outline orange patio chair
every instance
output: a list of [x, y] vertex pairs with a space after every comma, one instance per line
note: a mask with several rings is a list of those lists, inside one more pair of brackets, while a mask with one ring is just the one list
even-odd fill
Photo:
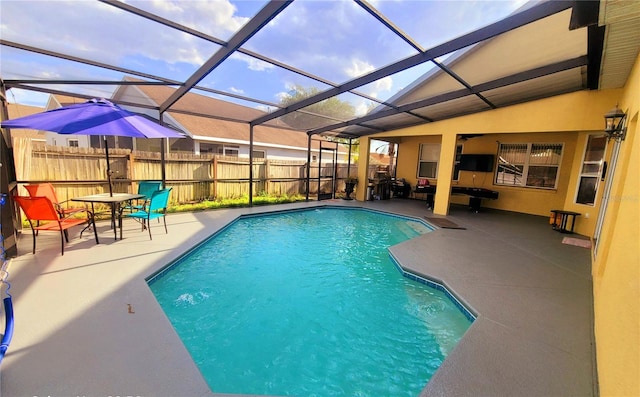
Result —
[[[36, 240], [37, 232], [41, 230], [56, 230], [60, 232], [61, 238], [61, 251], [64, 256], [64, 247], [65, 241], [68, 242], [68, 229], [74, 226], [85, 225], [93, 227], [96, 243], [99, 243], [94, 219], [91, 213], [87, 211], [88, 219], [62, 218], [48, 197], [36, 197], [14, 196], [14, 200], [21, 208], [28, 220], [32, 230], [33, 238], [33, 252], [35, 255], [36, 247]], [[46, 221], [47, 223], [40, 225], [40, 221]]]
[[49, 199], [53, 204], [56, 210], [60, 215], [60, 217], [64, 218], [76, 213], [86, 211], [85, 209], [81, 208], [65, 208], [63, 204], [68, 201], [60, 202], [56, 194], [53, 184], [48, 182], [46, 183], [41, 183], [37, 184], [25, 185], [25, 187], [31, 197], [45, 197]]

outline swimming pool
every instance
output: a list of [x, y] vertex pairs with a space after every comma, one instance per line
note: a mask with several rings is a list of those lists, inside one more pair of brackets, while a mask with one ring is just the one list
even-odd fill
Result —
[[321, 208], [242, 218], [236, 221], [149, 281], [150, 287], [213, 391], [223, 393], [311, 396], [416, 396], [472, 323], [444, 293], [402, 276], [389, 256], [386, 248], [431, 231], [424, 223], [412, 219], [360, 209]]

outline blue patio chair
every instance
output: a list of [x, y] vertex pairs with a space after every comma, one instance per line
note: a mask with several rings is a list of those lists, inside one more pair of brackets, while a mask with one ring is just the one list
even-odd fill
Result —
[[152, 194], [156, 191], [161, 189], [162, 182], [158, 181], [142, 181], [138, 183], [138, 194], [144, 195], [146, 197], [136, 200], [135, 204], [132, 203], [124, 207], [123, 210], [127, 211], [132, 212], [140, 210], [144, 210], [146, 205], [147, 205]]
[[122, 214], [119, 219], [121, 236], [120, 236], [122, 240], [122, 217], [132, 218], [141, 222], [143, 231], [146, 226], [149, 232], [150, 240], [152, 240], [150, 220], [162, 218], [164, 222], [165, 233], [168, 233], [165, 215], [170, 193], [173, 188], [168, 188], [166, 189], [157, 190], [152, 193], [148, 204], [145, 208], [132, 213]]

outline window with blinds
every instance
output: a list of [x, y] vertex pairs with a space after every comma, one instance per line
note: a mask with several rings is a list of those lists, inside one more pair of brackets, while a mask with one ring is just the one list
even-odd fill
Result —
[[556, 188], [563, 148], [563, 144], [559, 143], [511, 143], [509, 144], [500, 144], [498, 154], [498, 165], [495, 177], [495, 184], [500, 185], [553, 189]]

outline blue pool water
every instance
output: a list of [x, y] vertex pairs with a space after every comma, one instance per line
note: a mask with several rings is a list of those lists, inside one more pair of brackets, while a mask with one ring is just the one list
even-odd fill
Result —
[[322, 208], [311, 210], [288, 212], [240, 219], [191, 252], [167, 270], [149, 281], [149, 285], [213, 391], [219, 393], [310, 396], [417, 396], [433, 374], [470, 325], [470, 321], [444, 293], [402, 276], [388, 255], [388, 247], [430, 231], [425, 224], [410, 219], [359, 209]]

